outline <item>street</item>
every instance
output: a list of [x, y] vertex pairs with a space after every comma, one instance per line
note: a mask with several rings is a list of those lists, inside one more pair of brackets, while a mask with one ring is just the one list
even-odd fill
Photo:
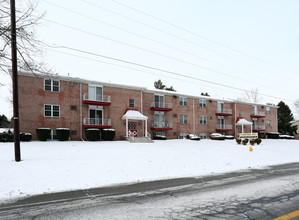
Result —
[[13, 203], [0, 205], [0, 219], [216, 219], [272, 219], [281, 216], [299, 209], [299, 163], [292, 163], [283, 165], [268, 167], [260, 169], [251, 169], [230, 173], [218, 175], [213, 175], [195, 178], [187, 178], [157, 181], [84, 190], [51, 194], [32, 197], [17, 201]]

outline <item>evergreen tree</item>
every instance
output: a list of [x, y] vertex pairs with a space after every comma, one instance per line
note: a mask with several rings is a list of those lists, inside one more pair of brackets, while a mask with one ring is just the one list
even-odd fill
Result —
[[281, 100], [278, 104], [278, 108], [279, 107], [277, 112], [278, 114], [278, 131], [283, 134], [287, 134], [292, 135], [296, 134], [297, 126], [292, 127], [291, 124], [292, 121], [294, 121], [294, 118], [292, 113], [288, 105], [287, 105], [282, 101]]
[[164, 90], [166, 86], [164, 85], [160, 79], [159, 80], [154, 82], [154, 86], [157, 90], [158, 89]]
[[9, 128], [11, 123], [10, 122], [5, 115], [0, 115], [0, 127], [3, 128]]

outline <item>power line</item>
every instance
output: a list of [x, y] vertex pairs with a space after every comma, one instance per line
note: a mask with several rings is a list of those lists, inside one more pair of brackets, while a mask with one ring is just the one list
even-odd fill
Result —
[[[90, 2], [86, 0], [80, 0], [94, 7], [107, 11], [112, 14], [114, 14], [123, 18], [125, 18], [132, 21], [150, 28], [165, 34], [188, 43], [199, 47], [212, 52], [229, 58], [239, 62], [255, 68], [272, 74], [272, 72], [268, 70], [257, 66], [239, 59], [221, 52], [215, 50], [197, 43], [193, 41], [187, 40], [179, 36], [173, 34], [166, 31], [147, 24], [140, 21], [121, 14], [113, 11], [109, 9], [105, 8], [94, 3]], [[260, 75], [252, 74], [255, 75], [259, 77], [260, 77]]]
[[[116, 61], [132, 65], [138, 66], [144, 68], [153, 70], [161, 72], [167, 73], [185, 78], [196, 80], [215, 85], [232, 89], [241, 91], [250, 92], [252, 92], [251, 91], [243, 89], [236, 87], [231, 86], [224, 84], [219, 83], [206, 80], [191, 76], [186, 75], [179, 73], [159, 68], [137, 63], [121, 59], [103, 55], [96, 53], [83, 50], [61, 45], [59, 46], [51, 46], [53, 47], [65, 49], [74, 51], [99, 57]], [[285, 100], [293, 102], [295, 101], [291, 100], [274, 96], [260, 93], [258, 94], [267, 97], [273, 98], [281, 100]]]
[[42, 18], [40, 19], [42, 19], [49, 22], [68, 28], [73, 30], [87, 34], [100, 38], [111, 41], [115, 43], [121, 44], [127, 46], [140, 50], [145, 51], [149, 53], [157, 55], [173, 60], [186, 64], [202, 69], [212, 72], [229, 77], [233, 78], [234, 79], [238, 79], [242, 81], [246, 81], [250, 83], [258, 84], [265, 87], [272, 88], [268, 86], [263, 84], [260, 84], [255, 81], [253, 81], [242, 78], [225, 73], [211, 68], [206, 67], [180, 59], [163, 54], [156, 52], [152, 50], [147, 49], [140, 47], [124, 42], [100, 35], [87, 31], [71, 26], [54, 21], [48, 19]]
[[207, 37], [194, 32], [185, 28], [179, 26], [175, 24], [169, 22], [158, 17], [154, 16], [150, 14], [122, 3], [115, 0], [110, 0], [113, 2], [122, 6], [130, 9], [137, 12], [166, 24], [181, 30], [185, 32], [193, 35], [203, 39], [221, 46], [230, 50], [249, 57], [254, 59], [272, 66], [277, 67], [286, 71], [298, 74], [298, 72], [296, 73], [278, 65], [274, 64], [271, 63], [260, 58], [254, 56], [250, 54], [246, 53], [242, 51], [231, 47], [219, 42]]

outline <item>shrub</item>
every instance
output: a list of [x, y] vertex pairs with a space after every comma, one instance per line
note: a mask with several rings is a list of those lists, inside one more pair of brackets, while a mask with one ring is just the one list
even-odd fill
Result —
[[115, 135], [115, 130], [113, 129], [103, 129], [102, 134], [102, 139], [104, 140], [108, 140], [112, 141], [114, 139]]
[[241, 144], [242, 140], [240, 138], [236, 138], [236, 142], [239, 144]]
[[99, 140], [100, 134], [100, 130], [96, 128], [89, 128], [88, 130], [87, 128], [85, 132], [87, 140], [90, 141], [95, 141]]
[[65, 141], [69, 140], [70, 135], [70, 131], [69, 128], [57, 128], [56, 131], [57, 136], [59, 141]]
[[248, 143], [248, 139], [243, 139], [242, 142], [243, 145], [246, 145]]
[[155, 140], [166, 140], [166, 136], [160, 135], [154, 135], [153, 138]]
[[32, 140], [32, 134], [30, 133], [26, 133], [22, 132], [21, 134], [20, 132], [20, 140], [26, 142], [28, 142]]
[[37, 128], [36, 130], [37, 136], [40, 141], [46, 141], [49, 137], [51, 133], [51, 129], [49, 128]]
[[10, 132], [11, 133], [7, 133], [3, 132], [5, 133], [0, 133], [0, 142], [13, 142], [14, 140], [14, 135]]
[[250, 144], [253, 145], [256, 143], [256, 139], [250, 139]]
[[259, 137], [257, 140], [256, 138], [256, 143], [259, 145], [262, 141], [261, 137], [260, 139]]

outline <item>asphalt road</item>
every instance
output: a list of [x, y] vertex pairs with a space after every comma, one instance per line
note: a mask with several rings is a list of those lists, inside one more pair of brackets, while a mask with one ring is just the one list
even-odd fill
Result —
[[260, 169], [252, 169], [218, 175], [213, 175], [194, 178], [182, 178], [108, 187], [41, 195], [6, 204], [0, 204], [0, 219], [122, 219], [234, 219], [272, 219], [294, 211], [299, 210], [299, 162]]

